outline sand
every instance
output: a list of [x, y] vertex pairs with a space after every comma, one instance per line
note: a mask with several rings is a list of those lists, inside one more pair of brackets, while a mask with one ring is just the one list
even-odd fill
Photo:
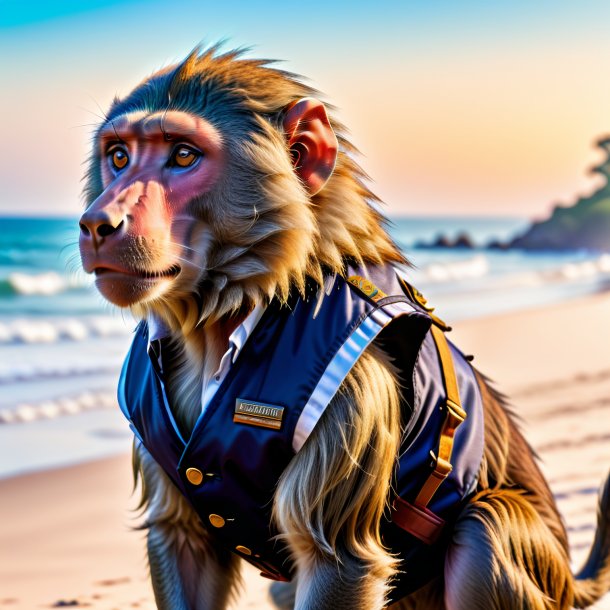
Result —
[[[600, 482], [610, 467], [610, 295], [599, 295], [543, 309], [502, 315], [459, 323], [450, 337], [466, 352], [476, 354], [475, 364], [496, 381], [499, 388], [508, 393], [530, 441], [539, 452], [569, 529], [575, 567], [584, 558], [594, 532], [596, 496]], [[131, 495], [130, 456], [119, 457], [0, 481], [0, 609], [29, 609], [69, 606], [102, 609], [155, 608], [145, 566], [143, 534], [133, 529], [139, 519], [128, 509], [136, 504]], [[272, 609], [267, 597], [268, 581], [258, 577], [256, 570], [245, 568], [246, 587], [235, 608]], [[596, 605], [596, 609], [610, 609], [610, 595]]]

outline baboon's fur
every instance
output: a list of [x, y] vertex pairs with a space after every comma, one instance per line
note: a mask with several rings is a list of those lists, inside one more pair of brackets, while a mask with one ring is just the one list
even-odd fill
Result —
[[[285, 301], [291, 289], [304, 290], [306, 281], [323, 285], [325, 275], [345, 272], [346, 264], [407, 264], [386, 232], [384, 222], [343, 126], [329, 114], [339, 142], [337, 165], [327, 185], [312, 198], [295, 173], [281, 124], [287, 106], [298, 99], [319, 94], [293, 75], [275, 68], [269, 62], [245, 59], [240, 52], [221, 53], [216, 48], [194, 52], [181, 64], [164, 69], [142, 82], [125, 99], [113, 101], [106, 123], [128, 112], [188, 111], [204, 118], [220, 131], [227, 154], [227, 169], [216, 187], [191, 201], [190, 211], [197, 224], [193, 243], [205, 251], [205, 263], [195, 283], [177, 286], [152, 301], [132, 306], [137, 316], [146, 317], [153, 313], [169, 324], [172, 334], [167, 384], [169, 400], [181, 427], [188, 432], [199, 414], [202, 385], [217, 368], [231, 331], [254, 305], [274, 299]], [[379, 523], [388, 500], [390, 481], [400, 439], [399, 389], [391, 366], [381, 351], [371, 348], [357, 362], [309, 439], [285, 471], [276, 490], [273, 515], [297, 565], [296, 608], [371, 609], [384, 607], [389, 580], [399, 567], [398, 558], [389, 555], [380, 541]], [[582, 580], [576, 580], [570, 572], [566, 534], [551, 493], [501, 397], [479, 376], [485, 411], [485, 450], [477, 492], [459, 518], [447, 556], [445, 572], [423, 589], [396, 605], [401, 608], [523, 609], [584, 607], [603, 594], [610, 586], [608, 511], [607, 491], [600, 512], [600, 530]], [[238, 583], [238, 560], [224, 550], [212, 548], [197, 516], [142, 446], [135, 444], [134, 468], [142, 483], [142, 506], [146, 509], [150, 566], [158, 608], [169, 610], [225, 608]], [[100, 152], [94, 149], [86, 179], [85, 198], [90, 204], [103, 190], [100, 174]], [[132, 245], [132, 256], [141, 262], [154, 258], [152, 247], [143, 239]]]

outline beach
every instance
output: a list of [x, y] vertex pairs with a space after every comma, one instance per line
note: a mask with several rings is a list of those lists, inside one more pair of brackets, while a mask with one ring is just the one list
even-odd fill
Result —
[[[568, 528], [575, 569], [584, 560], [594, 532], [597, 491], [610, 465], [610, 295], [605, 293], [541, 308], [462, 321], [454, 325], [451, 337], [466, 353], [475, 354], [475, 365], [494, 380], [498, 388], [508, 394], [528, 439], [539, 453]], [[130, 456], [126, 454], [62, 468], [22, 475], [0, 480], [0, 608], [28, 610], [68, 606], [100, 609], [155, 608], [146, 568], [143, 533], [133, 529], [140, 521], [133, 509], [137, 500], [132, 494]], [[254, 569], [244, 566], [245, 588], [233, 608], [273, 608], [267, 597], [269, 581], [259, 577]], [[594, 607], [610, 610], [610, 595]]]

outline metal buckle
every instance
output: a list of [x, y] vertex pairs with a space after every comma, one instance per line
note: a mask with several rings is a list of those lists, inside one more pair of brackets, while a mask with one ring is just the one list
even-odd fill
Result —
[[461, 407], [461, 406], [449, 399], [446, 399], [446, 405], [448, 410], [448, 414], [456, 420], [458, 421], [458, 425], [462, 423], [466, 418], [467, 414]]
[[436, 458], [436, 462], [433, 474], [439, 478], [446, 479], [453, 469], [452, 464], [448, 461], [440, 457]]

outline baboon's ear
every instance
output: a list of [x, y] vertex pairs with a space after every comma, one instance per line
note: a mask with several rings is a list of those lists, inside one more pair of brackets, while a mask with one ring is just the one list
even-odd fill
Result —
[[329, 179], [335, 166], [337, 156], [338, 142], [330, 124], [324, 105], [319, 101], [312, 98], [303, 98], [288, 107], [284, 120], [284, 129], [295, 169], [311, 195], [318, 193]]

